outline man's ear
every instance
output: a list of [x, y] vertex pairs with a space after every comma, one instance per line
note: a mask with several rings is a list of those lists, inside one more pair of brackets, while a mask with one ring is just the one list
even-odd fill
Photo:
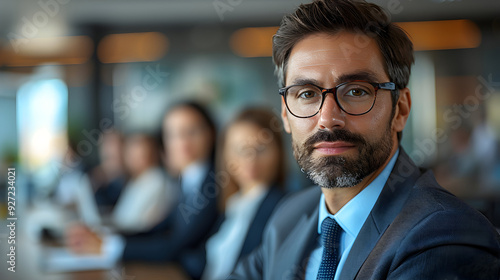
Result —
[[283, 123], [284, 128], [287, 133], [291, 133], [290, 125], [289, 122], [288, 118], [286, 105], [283, 98], [282, 97], [281, 104], [281, 115]]
[[411, 100], [410, 91], [407, 87], [403, 89], [399, 90], [399, 98], [396, 105], [395, 112], [392, 122], [392, 127], [395, 132], [399, 132], [403, 131], [410, 113], [411, 107]]

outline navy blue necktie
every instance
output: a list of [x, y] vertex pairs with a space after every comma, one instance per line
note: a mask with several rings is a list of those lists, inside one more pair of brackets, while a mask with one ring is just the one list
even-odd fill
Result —
[[321, 241], [323, 249], [323, 253], [321, 262], [317, 277], [318, 280], [329, 280], [334, 279], [336, 271], [340, 258], [339, 254], [340, 248], [340, 235], [342, 230], [335, 220], [328, 217], [322, 222], [321, 229]]

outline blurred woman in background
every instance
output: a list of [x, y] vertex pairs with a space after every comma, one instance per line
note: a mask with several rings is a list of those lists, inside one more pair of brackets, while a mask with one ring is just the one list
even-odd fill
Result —
[[282, 189], [284, 184], [285, 171], [284, 152], [281, 134], [281, 124], [279, 118], [266, 109], [252, 108], [243, 111], [229, 124], [220, 143], [220, 155], [218, 161], [218, 167], [220, 175], [221, 198], [220, 202], [224, 217], [217, 232], [206, 243], [206, 264], [202, 279], [225, 279], [231, 272], [239, 259], [249, 253], [260, 244], [264, 227], [274, 208], [283, 195]]
[[[218, 189], [215, 182], [214, 163], [214, 157], [216, 130], [215, 126], [207, 111], [197, 103], [187, 101], [173, 106], [168, 110], [163, 119], [162, 132], [167, 168], [173, 175], [178, 176], [180, 187], [175, 191], [176, 201], [169, 215], [157, 225], [147, 232], [139, 234], [121, 236], [113, 235], [101, 236], [84, 227], [72, 227], [67, 234], [67, 245], [74, 252], [82, 254], [105, 254], [104, 258], [128, 261], [133, 260], [163, 262], [178, 262], [184, 253], [204, 245], [210, 231], [217, 220], [217, 197]], [[138, 158], [131, 155], [130, 161]], [[187, 274], [193, 274], [187, 269]]]
[[[129, 260], [178, 262], [182, 254], [187, 251], [204, 245], [210, 231], [217, 219], [217, 197], [213, 194], [218, 192], [214, 179], [214, 160], [216, 129], [214, 124], [206, 109], [197, 103], [188, 101], [173, 105], [164, 116], [162, 130], [164, 148], [168, 171], [179, 177], [180, 187], [176, 204], [169, 216], [152, 229], [149, 235], [133, 236], [126, 236], [122, 259]], [[192, 271], [186, 270], [189, 275]]]
[[144, 134], [137, 133], [128, 136], [125, 142], [124, 156], [126, 169], [130, 173], [131, 178], [120, 195], [117, 203], [112, 213], [111, 218], [112, 224], [118, 232], [131, 233], [144, 232], [149, 230], [160, 222], [165, 217], [172, 208], [173, 204], [177, 202], [170, 194], [175, 191], [173, 184], [167, 180], [166, 174], [160, 164], [160, 149], [158, 141], [154, 137]]

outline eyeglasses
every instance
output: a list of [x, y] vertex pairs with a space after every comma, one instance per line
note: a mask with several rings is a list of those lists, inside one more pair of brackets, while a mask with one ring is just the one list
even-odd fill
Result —
[[283, 96], [287, 108], [290, 113], [296, 117], [301, 118], [307, 118], [315, 116], [321, 110], [327, 93], [332, 93], [338, 106], [347, 114], [356, 116], [368, 113], [374, 106], [378, 90], [381, 89], [389, 90], [395, 94], [397, 93], [395, 83], [391, 82], [383, 83], [373, 83], [365, 81], [351, 81], [340, 84], [333, 88], [327, 89], [311, 84], [299, 85], [293, 85], [279, 89], [279, 94]]

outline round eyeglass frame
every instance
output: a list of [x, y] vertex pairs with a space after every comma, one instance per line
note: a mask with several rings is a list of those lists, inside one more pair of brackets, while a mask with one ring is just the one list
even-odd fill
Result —
[[[333, 93], [336, 103], [341, 110], [350, 115], [357, 116], [363, 115], [371, 111], [376, 101], [378, 90], [381, 89], [390, 90], [392, 94], [397, 94], [396, 86], [394, 82], [376, 83], [360, 80], [355, 80], [342, 83], [332, 88], [323, 88], [319, 86], [312, 84], [296, 84], [285, 87], [279, 89], [278, 93], [282, 96], [288, 111], [294, 116], [298, 118], [309, 118], [314, 116], [318, 114], [321, 110], [327, 93]], [[337, 91], [338, 88], [347, 84], [356, 82], [361, 82], [369, 84], [373, 86], [375, 90], [375, 96], [372, 104], [370, 108], [365, 112], [357, 114], [349, 113], [343, 108], [338, 100]], [[316, 113], [308, 116], [299, 116], [293, 113], [290, 109], [287, 102], [286, 95], [289, 88], [296, 86], [304, 86], [306, 85], [310, 85], [315, 87], [321, 90], [322, 98], [321, 103]]]

